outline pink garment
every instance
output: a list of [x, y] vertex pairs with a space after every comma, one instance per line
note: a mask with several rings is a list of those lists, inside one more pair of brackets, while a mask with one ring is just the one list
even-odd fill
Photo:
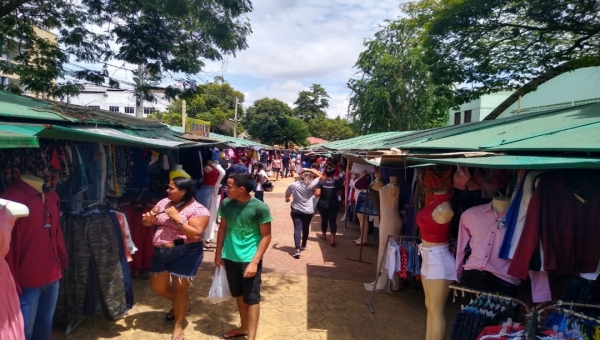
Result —
[[[159, 213], [156, 217], [156, 223], [157, 227], [154, 236], [153, 242], [154, 246], [160, 246], [173, 241], [176, 239], [184, 239], [185, 243], [189, 243], [190, 242], [184, 234], [178, 229], [177, 225], [166, 213], [162, 213], [170, 202], [170, 201], [167, 197], [156, 204]], [[183, 222], [187, 223], [191, 217], [210, 216], [209, 210], [197, 202], [193, 202], [179, 212], [180, 216], [183, 218]]]
[[[500, 247], [504, 238], [505, 228], [498, 228], [497, 220], [503, 218], [505, 214], [498, 215], [492, 208], [492, 203], [483, 205], [473, 207], [467, 210], [461, 215], [457, 245], [456, 270], [457, 276], [459, 280], [463, 269], [468, 270], [480, 270], [489, 272], [501, 279], [515, 285], [520, 285], [520, 280], [508, 274], [508, 270], [512, 260], [505, 260], [498, 257]], [[551, 296], [547, 273], [530, 272], [532, 291], [532, 297], [534, 302], [540, 302], [549, 301]], [[466, 262], [463, 266], [463, 262], [465, 255], [465, 250], [468, 243], [471, 248], [471, 254]]]
[[24, 330], [24, 324], [22, 314], [20, 308], [20, 302], [14, 280], [8, 265], [5, 259], [6, 254], [8, 253], [12, 229], [14, 225], [14, 220], [7, 211], [5, 206], [0, 209], [0, 307], [0, 332], [2, 340], [20, 340], [25, 339]]
[[[510, 260], [505, 260], [498, 257], [499, 252], [505, 233], [505, 228], [498, 229], [497, 224], [499, 219], [504, 217], [505, 214], [498, 215], [492, 208], [491, 203], [474, 207], [467, 210], [461, 215], [457, 247], [457, 255], [456, 264], [457, 278], [461, 276], [463, 268], [466, 270], [480, 270], [489, 272], [501, 279], [515, 285], [520, 285], [520, 280], [507, 274], [510, 264]], [[471, 254], [463, 267], [463, 261], [467, 244], [471, 246]]]

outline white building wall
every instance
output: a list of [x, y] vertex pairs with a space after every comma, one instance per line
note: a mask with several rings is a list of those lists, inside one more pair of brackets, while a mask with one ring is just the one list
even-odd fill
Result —
[[[117, 90], [99, 86], [91, 85], [87, 85], [84, 91], [80, 92], [78, 96], [69, 98], [69, 103], [76, 105], [91, 107], [97, 107], [104, 110], [110, 110], [111, 107], [118, 108], [118, 112], [130, 115], [135, 115], [135, 104], [136, 102], [133, 90]], [[154, 93], [156, 100], [157, 101], [153, 103], [145, 101], [143, 105], [145, 109], [153, 109], [156, 111], [167, 111], [167, 108], [170, 103], [165, 98], [163, 93]], [[126, 108], [130, 108], [133, 109], [133, 113], [130, 112], [126, 113]], [[147, 113], [142, 115], [146, 117]]]

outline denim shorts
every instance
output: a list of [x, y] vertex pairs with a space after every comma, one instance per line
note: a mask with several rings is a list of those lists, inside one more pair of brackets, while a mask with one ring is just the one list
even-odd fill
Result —
[[202, 261], [204, 248], [202, 242], [194, 242], [170, 248], [164, 248], [154, 247], [154, 251], [151, 263], [150, 272], [155, 273], [169, 272], [171, 274], [179, 277], [190, 278], [194, 278]]

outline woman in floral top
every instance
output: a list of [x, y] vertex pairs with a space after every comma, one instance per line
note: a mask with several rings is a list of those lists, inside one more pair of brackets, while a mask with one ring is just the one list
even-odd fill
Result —
[[178, 340], [183, 340], [183, 324], [186, 313], [189, 309], [189, 295], [188, 290], [191, 281], [195, 276], [203, 258], [203, 251], [202, 234], [209, 221], [209, 211], [194, 199], [195, 195], [195, 183], [192, 179], [181, 177], [175, 177], [169, 184], [167, 191], [167, 198], [160, 200], [151, 211], [143, 215], [142, 222], [147, 227], [156, 225], [153, 241], [154, 251], [150, 270], [151, 274], [151, 288], [158, 294], [174, 302], [173, 307], [165, 317], [169, 320], [176, 319], [171, 339]]

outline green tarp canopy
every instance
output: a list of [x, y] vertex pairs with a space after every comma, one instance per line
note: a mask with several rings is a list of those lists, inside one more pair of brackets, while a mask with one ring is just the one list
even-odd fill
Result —
[[10, 125], [0, 125], [0, 148], [4, 149], [11, 148], [35, 148], [39, 147], [39, 143], [36, 134], [39, 130], [34, 129], [29, 131], [27, 130], [22, 130], [22, 131], [15, 129]]
[[[70, 127], [46, 124], [13, 124], [9, 125], [5, 123], [0, 125], [0, 141], [2, 141], [1, 148], [33, 147], [39, 147], [38, 138], [56, 139], [109, 144], [165, 149], [169, 149], [189, 145], [198, 145], [200, 144], [180, 139], [176, 141], [159, 138], [151, 138], [129, 134], [119, 130], [107, 127], [97, 127], [84, 125], [68, 126]], [[18, 136], [13, 139], [12, 136]]]
[[[473, 167], [503, 169], [548, 169], [591, 168], [600, 168], [600, 158], [583, 157], [540, 156], [499, 155], [497, 156], [462, 158], [423, 158], [405, 157], [408, 164], [420, 163], [425, 164], [440, 164], [457, 165], [469, 167]], [[404, 167], [405, 162], [398, 162], [394, 164], [389, 164], [389, 167], [396, 167], [400, 168]]]

